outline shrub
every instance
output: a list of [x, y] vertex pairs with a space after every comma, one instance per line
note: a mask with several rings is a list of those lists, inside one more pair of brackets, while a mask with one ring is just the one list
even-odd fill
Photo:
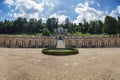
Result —
[[42, 49], [42, 53], [44, 54], [51, 55], [57, 55], [55, 56], [64, 55], [70, 55], [77, 54], [78, 53], [78, 49], [70, 48], [44, 48], [46, 49]]
[[42, 35], [45, 36], [50, 36], [50, 34], [51, 34], [47, 28], [44, 28], [42, 31]]

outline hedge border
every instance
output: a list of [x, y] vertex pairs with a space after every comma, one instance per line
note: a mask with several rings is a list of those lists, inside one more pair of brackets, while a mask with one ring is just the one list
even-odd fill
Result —
[[[42, 53], [47, 55], [51, 55], [60, 56], [69, 55], [78, 54], [78, 49], [74, 48], [44, 48], [43, 50], [42, 48]], [[51, 50], [70, 50], [68, 51], [63, 51], [65, 52], [61, 51], [63, 52], [57, 51], [48, 51]]]

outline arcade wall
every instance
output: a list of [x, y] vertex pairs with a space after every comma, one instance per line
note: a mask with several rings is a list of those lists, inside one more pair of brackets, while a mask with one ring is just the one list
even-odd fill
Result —
[[55, 37], [52, 36], [48, 37], [44, 36], [36, 37], [25, 37], [21, 36], [23, 37], [13, 36], [0, 36], [0, 47], [16, 48], [39, 48], [50, 47], [54, 48], [56, 46], [57, 40], [56, 41]]
[[[20, 36], [0, 35], [0, 47], [7, 48], [43, 48], [47, 47], [51, 48], [55, 48], [57, 43], [57, 39], [53, 36], [48, 36], [50, 37], [45, 36], [41, 36], [35, 37], [36, 36], [30, 37], [27, 36], [23, 37], [24, 36], [20, 37]], [[120, 35], [113, 35], [111, 36], [101, 36], [93, 37], [89, 37], [85, 36], [87, 37], [73, 36], [66, 36], [64, 37], [64, 41], [66, 48], [73, 48], [71, 47], [78, 48], [99, 48], [103, 47], [108, 48], [120, 47]]]
[[65, 44], [66, 47], [69, 48], [73, 47], [78, 48], [99, 48], [103, 47], [108, 48], [113, 47], [111, 48], [116, 47], [120, 47], [120, 36], [118, 35], [112, 35], [110, 36], [104, 36], [90, 37], [86, 37], [72, 36], [66, 36], [64, 40]]

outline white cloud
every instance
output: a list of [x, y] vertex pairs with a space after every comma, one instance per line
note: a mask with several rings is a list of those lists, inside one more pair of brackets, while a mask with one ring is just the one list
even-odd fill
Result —
[[115, 17], [117, 17], [117, 15], [120, 15], [120, 6], [116, 6], [118, 7], [114, 10], [112, 10], [112, 12], [108, 15]]
[[61, 14], [66, 12], [66, 10], [60, 10], [62, 11], [57, 11], [58, 14]]
[[54, 13], [54, 14], [51, 15], [50, 18], [55, 17], [53, 18], [58, 18], [58, 20], [59, 24], [64, 23], [66, 18], [67, 18], [67, 16]]
[[120, 6], [117, 6], [117, 9], [120, 16]]
[[41, 18], [43, 23], [46, 23], [47, 19], [45, 18]]
[[[118, 7], [114, 10], [110, 10], [112, 11], [108, 13], [108, 11], [104, 11], [98, 10], [94, 8], [89, 6], [89, 5], [93, 3], [86, 2], [83, 4], [81, 3], [77, 5], [76, 9], [75, 10], [76, 13], [78, 13], [77, 19], [73, 21], [75, 22], [73, 23], [77, 23], [77, 24], [84, 21], [82, 20], [85, 19], [88, 21], [93, 20], [100, 20], [104, 21], [106, 15], [108, 15], [114, 17], [118, 17], [116, 16], [120, 15], [120, 6], [116, 6]], [[99, 6], [101, 5], [97, 4], [98, 7], [101, 7]]]
[[11, 6], [12, 5], [14, 4], [14, 0], [5, 0], [5, 2], [3, 2]]
[[45, 10], [46, 6], [50, 13], [50, 10], [53, 10], [51, 9], [55, 7], [55, 4], [51, 2], [49, 1], [51, 0], [5, 0], [5, 2], [3, 2], [9, 6], [13, 6], [12, 7], [11, 11], [8, 15], [15, 18], [20, 17], [25, 17], [29, 19], [32, 18], [37, 18], [37, 19], [41, 18], [42, 14], [42, 12]]
[[55, 6], [55, 4], [47, 0], [43, 0], [45, 4], [45, 5], [49, 6], [49, 5], [53, 7]]
[[93, 4], [96, 2], [92, 1], [89, 3]]
[[89, 4], [92, 4], [90, 3], [86, 2], [83, 4], [81, 3], [77, 5], [77, 6], [75, 10], [75, 12], [79, 14], [77, 17], [77, 18], [78, 19], [73, 22], [76, 23], [83, 22], [83, 19], [86, 19], [88, 21], [93, 20], [97, 19], [95, 20], [99, 19], [103, 21], [103, 20], [105, 16], [104, 15], [105, 13], [99, 10], [96, 10], [96, 9], [89, 6]]
[[115, 17], [117, 12], [117, 10], [112, 10], [112, 12], [108, 15]]

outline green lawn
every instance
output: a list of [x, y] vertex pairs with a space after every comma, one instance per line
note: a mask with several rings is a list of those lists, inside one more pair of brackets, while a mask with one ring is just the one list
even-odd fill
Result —
[[82, 34], [81, 32], [78, 32], [74, 33], [67, 33], [68, 36], [100, 36], [98, 35], [103, 36], [107, 34], [102, 33], [104, 34], [88, 34], [90, 33]]
[[[103, 36], [107, 34], [88, 34], [90, 33], [82, 34], [81, 32], [77, 32], [75, 33], [68, 33], [64, 35], [69, 36]], [[10, 35], [13, 36], [11, 35], [15, 36], [13, 35], [18, 36], [42, 36], [42, 33], [37, 33], [35, 34], [2, 34], [5, 35]], [[54, 33], [53, 35], [55, 35]]]
[[48, 51], [53, 52], [68, 52], [72, 50], [68, 50], [62, 49], [64, 50], [60, 49], [60, 50], [53, 49]]

